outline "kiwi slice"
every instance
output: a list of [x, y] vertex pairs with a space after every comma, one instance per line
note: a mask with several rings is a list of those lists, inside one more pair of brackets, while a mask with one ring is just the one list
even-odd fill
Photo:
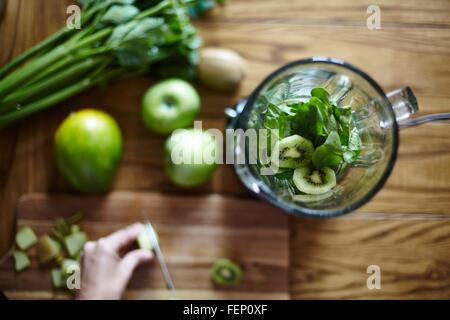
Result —
[[23, 251], [25, 251], [37, 243], [38, 240], [35, 233], [34, 232], [31, 228], [27, 226], [22, 226], [16, 235], [16, 243], [19, 248]]
[[275, 144], [271, 158], [272, 163], [282, 168], [297, 168], [306, 166], [310, 163], [314, 149], [313, 144], [308, 140], [298, 135], [293, 135], [282, 139]]
[[228, 259], [223, 258], [216, 261], [213, 266], [212, 271], [212, 280], [216, 283], [220, 285], [234, 285], [238, 284], [241, 280], [242, 276], [242, 271], [239, 265], [232, 261]]
[[309, 194], [317, 195], [318, 194], [323, 194], [331, 190], [336, 184], [336, 177], [335, 173], [331, 168], [325, 167], [318, 169], [311, 167], [302, 167], [294, 170], [293, 181], [298, 190], [304, 193]]

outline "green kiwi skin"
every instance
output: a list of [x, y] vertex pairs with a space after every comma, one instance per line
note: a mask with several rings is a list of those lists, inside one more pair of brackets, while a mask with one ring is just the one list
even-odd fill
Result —
[[[336, 179], [335, 172], [331, 169], [327, 167], [322, 168], [318, 169], [310, 167], [306, 167], [302, 168], [299, 168], [294, 171], [293, 177], [293, 181], [298, 190], [306, 194], [316, 195], [325, 193], [331, 190], [336, 184]], [[321, 183], [312, 181], [313, 173], [317, 178], [317, 172], [318, 172], [322, 181]]]

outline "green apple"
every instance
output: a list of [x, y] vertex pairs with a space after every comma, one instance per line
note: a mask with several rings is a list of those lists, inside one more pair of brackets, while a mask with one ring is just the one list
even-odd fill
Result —
[[179, 186], [186, 187], [193, 187], [204, 183], [210, 180], [217, 166], [216, 156], [218, 155], [219, 147], [214, 136], [207, 132], [199, 129], [180, 129], [175, 131], [167, 140], [165, 146], [165, 170], [172, 182]]
[[173, 130], [190, 126], [193, 122], [200, 109], [200, 98], [195, 89], [186, 81], [178, 79], [169, 79], [158, 83], [150, 88], [144, 95], [142, 106], [142, 117], [147, 127], [154, 132], [158, 134], [165, 135], [170, 134]]
[[115, 120], [107, 114], [101, 111], [90, 109], [86, 109], [73, 113], [65, 119], [56, 132], [54, 149], [57, 166], [59, 170], [69, 183], [76, 189], [81, 192], [99, 192], [106, 191], [111, 184], [115, 176], [120, 160], [122, 152], [122, 138], [120, 129]]

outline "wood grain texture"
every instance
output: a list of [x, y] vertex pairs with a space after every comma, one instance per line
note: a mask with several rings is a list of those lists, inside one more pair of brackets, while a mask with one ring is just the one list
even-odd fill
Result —
[[[448, 123], [433, 123], [402, 131], [399, 157], [393, 172], [383, 190], [368, 204], [358, 211], [342, 218], [324, 221], [291, 218], [295, 236], [291, 239], [291, 293], [294, 298], [449, 298], [448, 266], [450, 258], [446, 252], [450, 240], [447, 236], [450, 212], [450, 146]], [[234, 49], [247, 59], [249, 73], [240, 90], [233, 95], [217, 94], [197, 85], [201, 93], [203, 105], [200, 117], [207, 126], [224, 128], [223, 110], [239, 97], [248, 95], [259, 82], [274, 69], [290, 61], [316, 55], [331, 56], [346, 60], [366, 71], [387, 91], [406, 84], [412, 87], [418, 98], [421, 114], [449, 111], [450, 101], [450, 2], [446, 0], [411, 0], [379, 1], [382, 17], [382, 29], [371, 31], [365, 27], [367, 6], [372, 2], [363, 0], [318, 1], [232, 0], [224, 7], [212, 13], [207, 19], [196, 22], [206, 45], [217, 45]], [[11, 238], [16, 202], [23, 193], [37, 191], [66, 192], [71, 190], [55, 170], [52, 155], [52, 136], [57, 125], [70, 111], [89, 106], [104, 109], [117, 118], [125, 136], [124, 158], [114, 186], [116, 190], [162, 191], [167, 193], [230, 194], [241, 197], [249, 196], [228, 166], [222, 166], [211, 183], [194, 190], [181, 190], [172, 186], [161, 170], [161, 149], [164, 139], [147, 133], [139, 118], [139, 106], [142, 93], [153, 80], [141, 77], [113, 83], [109, 89], [92, 89], [52, 109], [28, 119], [19, 125], [2, 131], [0, 138], [0, 252], [5, 250]], [[0, 27], [0, 65], [59, 28], [64, 22], [66, 5], [71, 1], [47, 0], [9, 0], [5, 17]], [[383, 276], [381, 291], [370, 291], [365, 286], [367, 265], [378, 264], [388, 273]]]
[[[269, 205], [254, 200], [230, 198], [218, 195], [202, 196], [178, 196], [153, 193], [118, 192], [107, 196], [87, 197], [68, 195], [26, 194], [22, 197], [18, 205], [19, 224], [31, 226], [38, 235], [51, 232], [54, 219], [58, 217], [67, 217], [76, 212], [84, 213], [81, 228], [88, 233], [90, 239], [95, 240], [137, 221], [143, 221], [148, 217], [157, 231], [163, 252], [181, 298], [186, 299], [198, 298], [207, 299], [219, 298], [272, 299], [289, 299], [288, 271], [289, 267], [289, 236], [288, 217]], [[8, 296], [24, 299], [30, 297], [37, 298], [58, 297], [60, 293], [52, 290], [49, 269], [37, 267], [36, 252], [32, 250], [30, 254], [32, 265], [31, 269], [19, 274], [14, 273], [12, 258], [0, 267], [0, 285]], [[134, 275], [129, 285], [129, 291], [125, 295], [131, 298], [161, 298], [168, 295], [159, 267], [156, 262], [152, 267], [140, 268]], [[226, 288], [214, 285], [210, 278], [211, 265], [220, 257], [227, 257], [237, 262], [242, 266], [244, 273], [243, 281], [237, 286]]]
[[[311, 220], [303, 219], [296, 223], [294, 241], [298, 249], [292, 266], [295, 270], [292, 279], [292, 289], [298, 299], [333, 299], [337, 298], [348, 299], [448, 299], [450, 295], [450, 221], [387, 220], [383, 219], [378, 221], [337, 219], [333, 220]], [[368, 265], [378, 265], [381, 271], [381, 290], [368, 290], [366, 283], [368, 277], [367, 270]]]
[[292, 24], [338, 26], [349, 25], [365, 27], [368, 15], [365, 10], [374, 3], [380, 7], [384, 28], [395, 28], [400, 26], [417, 27], [446, 27], [450, 25], [450, 3], [445, 0], [434, 0], [431, 6], [429, 1], [423, 0], [398, 0], [394, 1], [382, 0], [374, 2], [369, 0], [328, 0], [320, 1], [262, 0], [230, 0], [231, 4], [216, 11], [211, 15], [215, 21], [240, 24], [258, 23], [263, 24]]

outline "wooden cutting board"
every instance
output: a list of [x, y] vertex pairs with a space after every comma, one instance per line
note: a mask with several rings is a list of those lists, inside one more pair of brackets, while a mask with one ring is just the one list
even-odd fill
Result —
[[[185, 299], [286, 299], [290, 297], [288, 284], [289, 250], [289, 237], [288, 216], [264, 203], [256, 200], [227, 197], [218, 195], [198, 196], [179, 196], [154, 193], [115, 192], [106, 196], [88, 197], [69, 195], [27, 194], [21, 197], [18, 204], [18, 225], [30, 225], [38, 235], [49, 232], [56, 217], [67, 217], [78, 211], [83, 212], [84, 216], [81, 226], [89, 235], [91, 239], [97, 239], [137, 221], [143, 221], [147, 215], [159, 234], [162, 249], [164, 253], [180, 298]], [[63, 298], [67, 296], [63, 293], [52, 289], [49, 271], [38, 267], [33, 249], [31, 249], [32, 265], [28, 270], [18, 274], [13, 271], [13, 259], [9, 258], [0, 268], [0, 287], [10, 299], [21, 298]], [[149, 266], [140, 268], [135, 272], [124, 298], [141, 299], [166, 299], [168, 296], [158, 263], [154, 262]], [[242, 283], [232, 288], [224, 288], [214, 285], [210, 278], [210, 269], [214, 261], [221, 257], [226, 257], [236, 261], [243, 267], [244, 275]]]

